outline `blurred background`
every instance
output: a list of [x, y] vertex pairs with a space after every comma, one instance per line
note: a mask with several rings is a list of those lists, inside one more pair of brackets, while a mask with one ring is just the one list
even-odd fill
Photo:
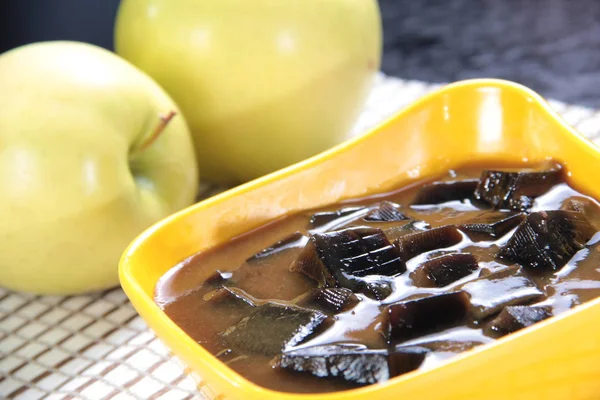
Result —
[[[575, 104], [600, 108], [600, 0], [420, 0], [379, 0], [382, 13], [385, 43], [382, 69], [385, 73], [405, 79], [412, 79], [430, 82], [446, 82], [475, 77], [495, 77], [513, 80], [527, 85], [548, 97]], [[0, 53], [26, 43], [45, 40], [68, 39], [92, 43], [111, 49], [113, 22], [119, 0], [1, 0], [0, 5]]]

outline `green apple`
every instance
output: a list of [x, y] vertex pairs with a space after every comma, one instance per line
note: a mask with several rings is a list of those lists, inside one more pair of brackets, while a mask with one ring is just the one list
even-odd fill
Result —
[[116, 51], [155, 79], [179, 104], [190, 126], [194, 139], [197, 158], [204, 178], [229, 183], [245, 181], [298, 161], [322, 151], [344, 140], [358, 116], [371, 86], [372, 78], [380, 66], [381, 50], [381, 29], [377, 0], [122, 0], [118, 14], [115, 33]]
[[118, 284], [117, 269], [119, 258], [129, 242], [151, 224], [194, 201], [198, 178], [192, 140], [188, 128], [175, 103], [152, 79], [113, 53], [91, 45], [71, 42], [45, 42], [22, 47], [0, 55], [0, 241], [0, 285], [12, 289], [45, 294], [70, 294], [107, 288]]

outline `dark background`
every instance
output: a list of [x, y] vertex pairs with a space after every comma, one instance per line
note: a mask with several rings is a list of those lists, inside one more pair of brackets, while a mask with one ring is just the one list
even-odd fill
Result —
[[[514, 80], [531, 87], [546, 96], [572, 103], [600, 107], [600, 0], [379, 0], [384, 24], [384, 48], [383, 71], [394, 76], [431, 82], [446, 82], [475, 77], [496, 77]], [[59, 39], [80, 40], [111, 48], [113, 23], [119, 0], [0, 0], [0, 52], [29, 42]]]

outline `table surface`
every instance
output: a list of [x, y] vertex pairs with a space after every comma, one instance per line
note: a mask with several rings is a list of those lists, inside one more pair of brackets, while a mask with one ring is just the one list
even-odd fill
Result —
[[[0, 289], [0, 398], [27, 400], [48, 399], [84, 399], [88, 400], [121, 399], [184, 399], [201, 398], [195, 381], [154, 335], [137, 314], [120, 288], [99, 293], [72, 297], [48, 296], [37, 296]], [[407, 81], [379, 75], [364, 110], [352, 134], [357, 134], [374, 125], [416, 99], [439, 86], [416, 81]], [[596, 143], [600, 145], [600, 110], [562, 103], [550, 100], [550, 104], [573, 126]]]
[[390, 75], [430, 82], [447, 82], [470, 78], [493, 77], [508, 79], [525, 84], [545, 96], [569, 103], [600, 107], [600, 42], [598, 38], [600, 34], [600, 2], [596, 0], [579, 0], [575, 1], [555, 0], [530, 1], [514, 0], [432, 0], [424, 1], [402, 0], [379, 0], [382, 16], [384, 35], [383, 71]]

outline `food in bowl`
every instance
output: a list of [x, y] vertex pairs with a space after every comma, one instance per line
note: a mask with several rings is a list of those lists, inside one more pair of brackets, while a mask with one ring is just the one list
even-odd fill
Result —
[[600, 222], [599, 202], [569, 186], [563, 167], [550, 163], [533, 168], [490, 168], [473, 165], [393, 191], [293, 215], [277, 220], [209, 251], [193, 255], [167, 272], [156, 286], [155, 300], [172, 320], [199, 343], [240, 374], [263, 387], [288, 392], [329, 392], [377, 383], [412, 370], [430, 368], [448, 358], [561, 313], [600, 294], [600, 280], [597, 226]]

